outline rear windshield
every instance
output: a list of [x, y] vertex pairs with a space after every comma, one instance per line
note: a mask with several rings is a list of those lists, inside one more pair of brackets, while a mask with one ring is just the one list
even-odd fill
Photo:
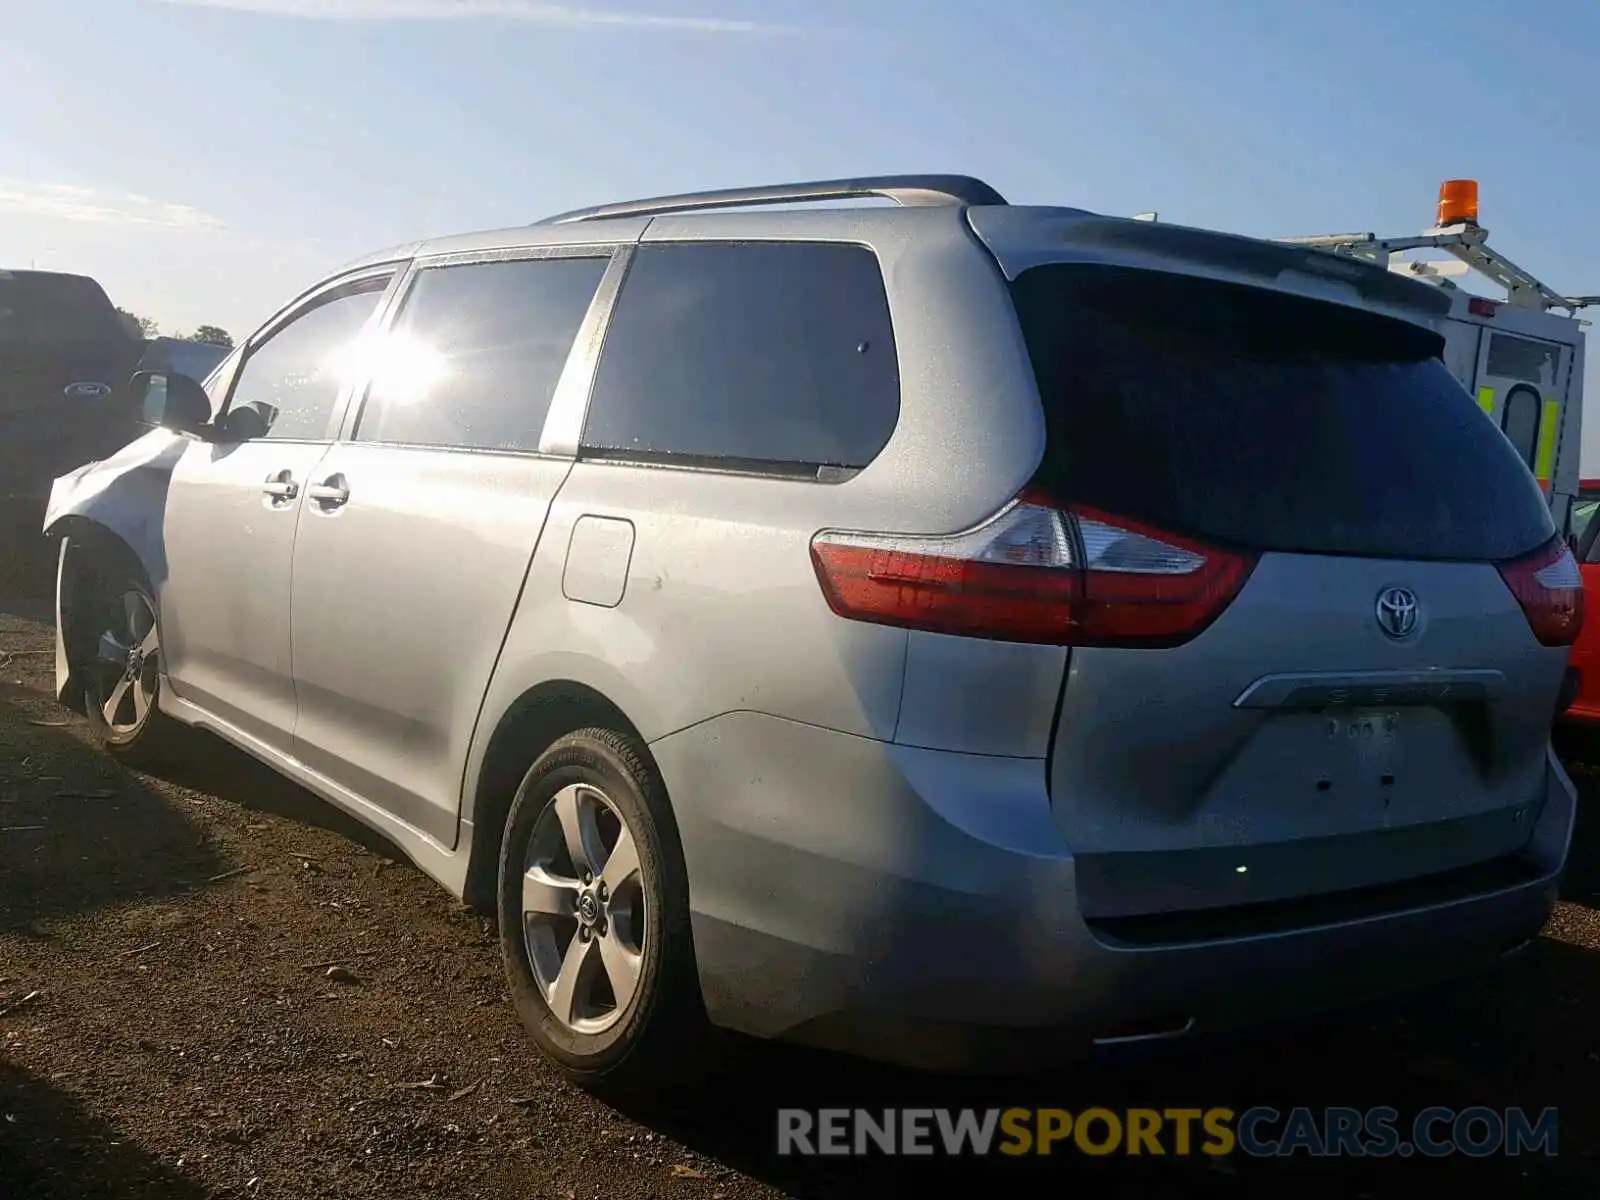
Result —
[[100, 285], [87, 277], [44, 273], [0, 271], [0, 345], [11, 349], [72, 347], [110, 342], [120, 345], [132, 340], [119, 324], [114, 308]]
[[1441, 340], [1423, 329], [1358, 310], [1237, 285], [1121, 268], [1056, 264], [1024, 271], [1012, 287], [1048, 417], [1048, 446], [1039, 481], [1060, 497], [1185, 533], [1258, 550], [1432, 559], [1495, 560], [1516, 556], [1544, 543], [1556, 532], [1543, 495], [1510, 444], [1437, 359]]

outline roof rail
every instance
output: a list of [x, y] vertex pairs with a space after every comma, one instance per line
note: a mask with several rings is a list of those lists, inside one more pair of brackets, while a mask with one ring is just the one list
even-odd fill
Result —
[[978, 179], [961, 175], [892, 175], [725, 189], [618, 202], [574, 210], [540, 220], [539, 225], [564, 224], [615, 217], [650, 216], [723, 208], [818, 202], [870, 197], [888, 198], [903, 206], [956, 205], [997, 206], [1007, 202], [994, 188]]

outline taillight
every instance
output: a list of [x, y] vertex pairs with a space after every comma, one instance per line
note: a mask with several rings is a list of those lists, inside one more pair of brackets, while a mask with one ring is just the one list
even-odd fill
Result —
[[833, 612], [851, 619], [936, 632], [1018, 642], [1075, 645], [1170, 647], [1190, 640], [1210, 624], [1236, 596], [1255, 565], [1255, 556], [1237, 554], [1082, 507], [1061, 508], [1034, 493], [1025, 493], [993, 518], [970, 531], [942, 537], [825, 532], [812, 539], [812, 559], [824, 593]]
[[1499, 564], [1499, 572], [1524, 612], [1534, 635], [1541, 644], [1554, 647], [1569, 646], [1576, 641], [1585, 619], [1585, 599], [1581, 572], [1565, 542], [1558, 537], [1540, 549], [1518, 559]]

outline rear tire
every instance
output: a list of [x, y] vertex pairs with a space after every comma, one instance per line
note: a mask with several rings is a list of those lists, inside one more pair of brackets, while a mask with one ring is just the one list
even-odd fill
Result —
[[92, 597], [79, 621], [78, 660], [72, 669], [81, 681], [84, 711], [101, 744], [111, 755], [132, 766], [151, 766], [170, 759], [184, 731], [181, 725], [160, 711], [158, 704], [163, 678], [158, 607], [152, 589], [139, 569], [106, 563], [84, 582]]
[[590, 1090], [614, 1093], [647, 1091], [692, 1082], [691, 1066], [706, 1034], [689, 923], [687, 874], [664, 787], [637, 740], [611, 730], [589, 727], [552, 744], [525, 775], [508, 816], [499, 865], [498, 916], [503, 961], [515, 1009], [539, 1048], [573, 1081]]

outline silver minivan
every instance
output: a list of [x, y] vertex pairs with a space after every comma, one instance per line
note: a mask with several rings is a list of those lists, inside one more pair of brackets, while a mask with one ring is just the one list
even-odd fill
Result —
[[181, 752], [181, 726], [209, 729], [381, 831], [450, 891], [497, 914], [512, 999], [540, 1048], [580, 1082], [632, 1087], [672, 1077], [714, 1026], [942, 1069], [988, 1069], [1132, 1041], [1177, 1039], [1394, 991], [1488, 966], [1534, 938], [1552, 905], [1574, 821], [1574, 791], [1548, 744], [1584, 602], [1578, 572], [1525, 465], [1437, 359], [1444, 297], [1423, 284], [1317, 250], [1061, 208], [1014, 207], [976, 179], [920, 175], [767, 187], [607, 205], [512, 229], [416, 243], [371, 256], [296, 298], [200, 384], [176, 373], [139, 378], [151, 432], [55, 484], [46, 530], [60, 537], [57, 684], [129, 760]]

